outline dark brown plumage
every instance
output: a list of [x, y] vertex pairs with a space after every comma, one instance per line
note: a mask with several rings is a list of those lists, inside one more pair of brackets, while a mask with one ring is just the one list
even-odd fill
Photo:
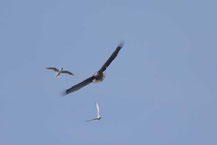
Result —
[[85, 86], [89, 84], [95, 80], [95, 82], [99, 82], [103, 81], [103, 80], [105, 76], [105, 72], [104, 72], [106, 69], [116, 57], [122, 47], [123, 47], [124, 43], [123, 42], [119, 44], [116, 49], [108, 59], [102, 66], [99, 70], [90, 77], [79, 83], [73, 86], [65, 91], [65, 94], [68, 94], [72, 92], [76, 91]]

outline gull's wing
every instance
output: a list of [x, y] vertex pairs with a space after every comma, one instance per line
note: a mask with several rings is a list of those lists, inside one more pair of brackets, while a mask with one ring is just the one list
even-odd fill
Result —
[[72, 92], [76, 91], [85, 86], [92, 82], [94, 82], [92, 81], [96, 78], [93, 76], [90, 77], [83, 81], [73, 86], [65, 91], [66, 94], [68, 94]]
[[96, 102], [97, 114], [97, 118], [100, 118], [100, 115], [99, 106]]
[[116, 57], [122, 47], [123, 47], [124, 43], [125, 42], [121, 42], [117, 47], [116, 49], [108, 59], [102, 66], [99, 71], [102, 72], [106, 70], [106, 69], [110, 64]]
[[90, 122], [91, 121], [98, 120], [98, 118], [94, 118], [94, 119], [87, 120], [84, 122]]
[[70, 75], [74, 75], [74, 74], [68, 71], [61, 71], [61, 73], [65, 73]]
[[58, 72], [59, 70], [57, 68], [53, 67], [49, 67], [45, 69], [47, 69], [54, 70], [52, 71]]

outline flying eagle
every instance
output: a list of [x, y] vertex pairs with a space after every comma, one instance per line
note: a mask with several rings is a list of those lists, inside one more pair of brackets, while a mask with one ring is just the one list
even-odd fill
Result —
[[97, 114], [97, 118], [89, 119], [91, 120], [86, 120], [86, 122], [88, 122], [96, 120], [100, 120], [101, 118], [99, 111], [99, 106], [96, 102]]
[[123, 47], [124, 43], [123, 42], [119, 44], [116, 49], [108, 59], [97, 72], [92, 75], [92, 76], [77, 84], [68, 89], [63, 93], [68, 94], [70, 93], [78, 90], [94, 81], [96, 82], [100, 82], [104, 80], [105, 76], [105, 72], [104, 72], [106, 69], [116, 57], [122, 47]]
[[74, 74], [68, 71], [64, 70], [63, 69], [63, 68], [58, 69], [54, 67], [49, 67], [45, 69], [47, 69], [53, 70], [53, 71], [57, 72], [56, 77], [60, 77], [58, 76], [62, 73], [65, 73], [70, 75], [74, 75]]

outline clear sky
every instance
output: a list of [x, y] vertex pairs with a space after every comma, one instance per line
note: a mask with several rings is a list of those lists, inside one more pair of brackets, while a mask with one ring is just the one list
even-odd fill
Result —
[[[0, 0], [0, 63], [1, 69], [0, 76], [1, 80], [0, 87], [0, 145], [85, 145], [89, 144], [100, 145], [191, 145], [217, 145], [217, 117], [216, 113], [217, 107], [217, 45], [216, 40], [217, 36], [216, 1], [204, 0], [163, 0], [49, 0]], [[123, 39], [125, 41], [125, 45], [107, 70], [105, 80], [101, 83], [94, 83], [64, 97], [60, 96], [61, 92], [88, 77], [98, 70]], [[44, 68], [53, 66], [66, 69], [76, 74], [75, 76], [63, 75], [58, 78], [55, 77], [55, 73]], [[95, 102], [99, 103], [102, 119], [98, 121], [86, 123], [85, 120], [90, 119], [96, 116]]]

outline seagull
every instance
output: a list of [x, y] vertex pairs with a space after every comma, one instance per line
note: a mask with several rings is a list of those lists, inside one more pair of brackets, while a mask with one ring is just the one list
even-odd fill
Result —
[[53, 71], [57, 72], [56, 77], [59, 77], [61, 73], [65, 73], [70, 75], [74, 75], [74, 74], [68, 71], [64, 70], [63, 69], [63, 68], [58, 69], [54, 67], [49, 67], [45, 69], [47, 69], [53, 70]]
[[104, 80], [105, 76], [105, 72], [104, 72], [106, 69], [116, 57], [122, 47], [123, 47], [124, 43], [125, 42], [121, 42], [117, 47], [116, 49], [103, 65], [102, 65], [100, 69], [90, 77], [75, 85], [65, 91], [64, 94], [66, 95], [73, 92], [78, 90], [94, 81], [94, 82], [98, 83], [96, 82], [102, 82]]
[[86, 120], [86, 122], [88, 122], [96, 120], [100, 120], [101, 118], [100, 114], [99, 113], [99, 106], [96, 102], [97, 114], [97, 118], [89, 119], [91, 120]]

